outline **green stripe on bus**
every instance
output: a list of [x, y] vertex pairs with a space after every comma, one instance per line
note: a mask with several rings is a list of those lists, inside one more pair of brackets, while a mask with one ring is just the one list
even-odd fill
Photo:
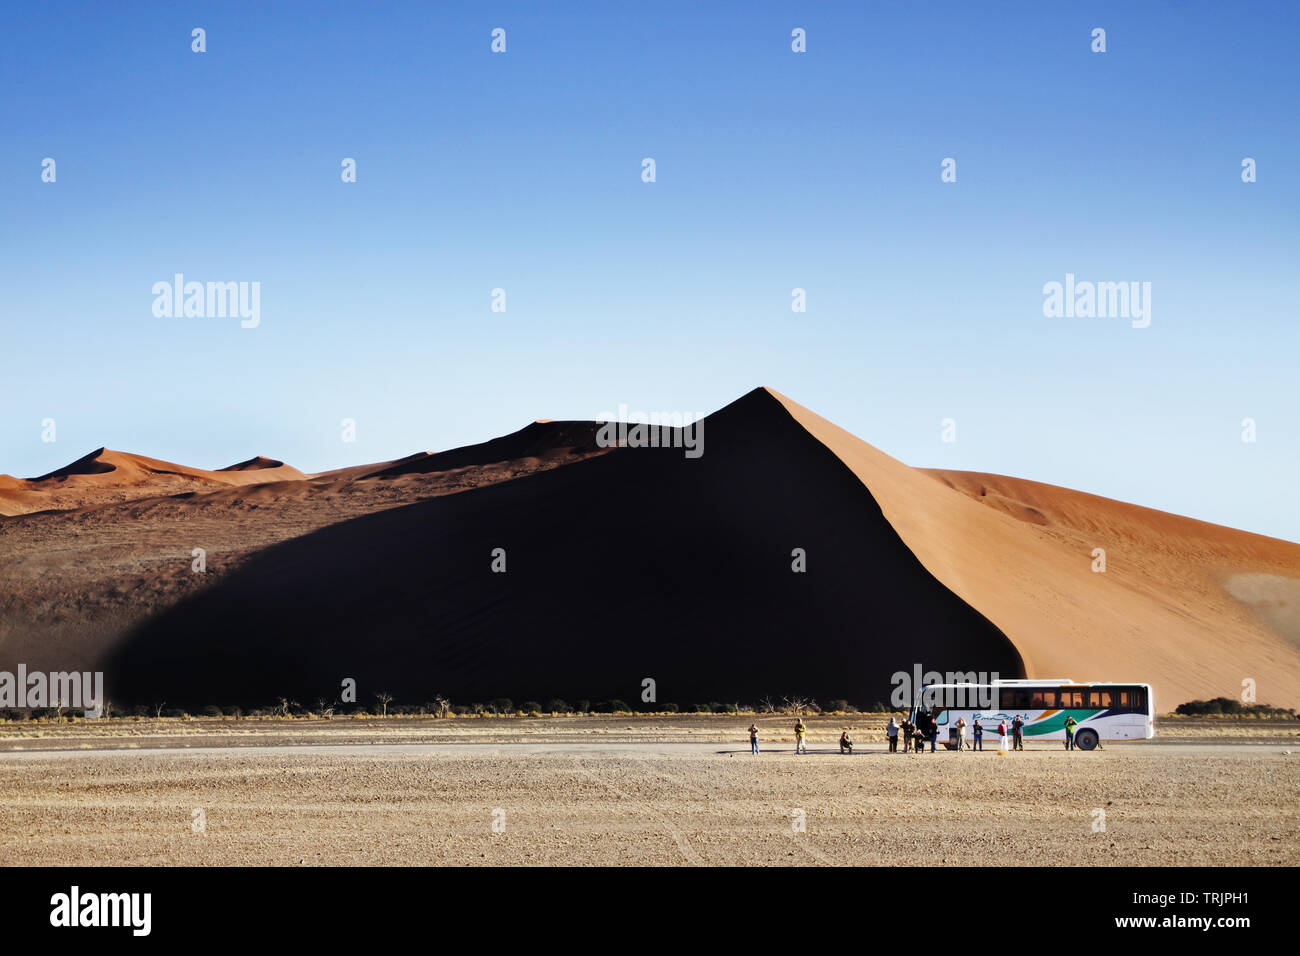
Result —
[[1060, 711], [1048, 719], [1024, 725], [1024, 736], [1035, 736], [1048, 734], [1064, 730], [1066, 717], [1073, 716], [1079, 724], [1102, 712], [1101, 709], [1088, 710], [1073, 709]]

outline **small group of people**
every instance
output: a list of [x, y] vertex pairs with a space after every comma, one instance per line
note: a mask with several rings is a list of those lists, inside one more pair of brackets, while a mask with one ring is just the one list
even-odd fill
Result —
[[[936, 750], [939, 726], [934, 714], [923, 707], [917, 710], [915, 723], [905, 717], [900, 724], [892, 715], [886, 729], [889, 753], [897, 753], [900, 735], [903, 741], [903, 752], [925, 752], [925, 742], [929, 740], [931, 753]], [[1006, 752], [1011, 749], [1023, 752], [1024, 716], [1018, 713], [1009, 722], [1004, 718], [1000, 718], [996, 728], [1000, 751]], [[970, 725], [971, 743], [967, 744], [967, 721], [960, 715], [955, 723], [957, 750], [983, 751], [984, 726], [980, 717], [976, 715]], [[806, 736], [807, 728], [800, 716], [794, 726], [796, 754], [807, 754]], [[1074, 750], [1074, 737], [1077, 720], [1067, 714], [1064, 724], [1066, 750]], [[841, 754], [853, 754], [853, 742], [846, 727], [839, 738], [839, 750]], [[760, 755], [759, 730], [755, 721], [748, 729], [752, 754]]]
[[929, 726], [920, 726], [920, 715], [918, 715], [918, 723], [914, 724], [911, 720], [905, 718], [900, 725], [892, 716], [886, 730], [890, 752], [898, 752], [898, 745], [901, 730], [904, 746], [904, 752], [912, 752], [914, 741], [916, 752], [923, 752], [925, 741], [930, 734]]
[[[796, 754], [808, 754], [806, 742], [807, 727], [800, 716], [794, 726]], [[758, 739], [759, 731], [756, 723], [752, 723], [748, 730], [752, 754], [757, 755], [761, 753]], [[840, 754], [852, 754], [853, 742], [849, 735], [849, 731], [846, 727], [842, 732], [839, 742]]]
[[[914, 745], [916, 753], [924, 752], [925, 741], [929, 740], [931, 753], [936, 750], [939, 727], [935, 716], [925, 708], [919, 708], [916, 714], [916, 724], [906, 718], [899, 724], [892, 715], [886, 730], [890, 752], [897, 752], [900, 732], [903, 740], [903, 752], [910, 752]], [[984, 725], [980, 717], [976, 716], [970, 726], [972, 739], [968, 746], [966, 737], [968, 725], [964, 717], [959, 716], [954, 726], [957, 732], [956, 750], [983, 750]], [[1010, 734], [1012, 749], [1023, 750], [1024, 715], [1015, 715], [1009, 724], [1004, 718], [1000, 720], [996, 728], [1002, 752], [1008, 750], [1008, 736]], [[1072, 717], [1067, 722], [1067, 747], [1073, 735]]]

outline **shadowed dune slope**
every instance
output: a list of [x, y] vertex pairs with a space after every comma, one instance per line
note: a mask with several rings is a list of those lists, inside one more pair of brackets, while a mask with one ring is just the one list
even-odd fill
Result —
[[[1255, 680], [1259, 701], [1292, 707], [1300, 700], [1300, 628], [1294, 605], [1300, 600], [1300, 545], [1035, 482], [962, 472], [928, 472], [908, 467], [789, 399], [776, 396], [792, 415], [855, 473], [880, 504], [886, 517], [929, 571], [998, 626], [1015, 643], [1030, 676], [1068, 677], [1078, 680], [1141, 680], [1153, 683], [1159, 708], [1169, 709], [1186, 700], [1216, 696], [1240, 697], [1243, 679]], [[1092, 571], [1095, 548], [1105, 549], [1106, 572]]]
[[595, 437], [600, 426], [590, 422], [543, 422], [539, 421], [511, 434], [482, 443], [430, 454], [422, 457], [413, 456], [371, 473], [367, 477], [385, 478], [411, 474], [426, 474], [468, 467], [533, 458], [578, 457], [599, 453]]
[[[174, 704], [263, 703], [281, 694], [306, 702], [336, 696], [343, 678], [357, 679], [360, 703], [371, 704], [377, 690], [417, 704], [440, 692], [463, 704], [493, 698], [640, 701], [643, 677], [657, 681], [658, 702], [741, 701], [794, 692], [867, 704], [890, 695], [890, 675], [922, 659], [955, 669], [1021, 674], [1021, 658], [1001, 631], [930, 575], [900, 538], [857, 476], [799, 425], [771, 393], [758, 389], [705, 420], [703, 458], [687, 459], [680, 448], [625, 448], [519, 479], [352, 519], [268, 548], [226, 579], [147, 623], [129, 637], [109, 668], [110, 696], [122, 701], [165, 699]], [[794, 548], [806, 550], [808, 573], [790, 570]], [[505, 548], [507, 571], [492, 573], [492, 551]]]
[[597, 423], [587, 422], [539, 420], [515, 432], [484, 442], [438, 452], [421, 452], [392, 461], [340, 468], [308, 476], [317, 481], [356, 480], [364, 478], [393, 478], [411, 475], [434, 474], [456, 470], [528, 460], [557, 463], [603, 453], [596, 443]]

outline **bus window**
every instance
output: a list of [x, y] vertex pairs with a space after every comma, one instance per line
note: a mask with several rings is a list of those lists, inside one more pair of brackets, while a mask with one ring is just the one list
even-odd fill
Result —
[[1031, 708], [1031, 691], [1023, 688], [1002, 688], [999, 693], [999, 706], [1003, 711], [1016, 710], [1025, 710]]
[[1089, 707], [1109, 708], [1113, 706], [1113, 695], [1111, 691], [1092, 691], [1089, 695]]
[[1133, 708], [1136, 710], [1145, 710], [1146, 706], [1144, 688], [1134, 688], [1132, 692]]
[[1130, 709], [1134, 706], [1132, 693], [1128, 690], [1121, 690], [1117, 692], [1118, 702], [1118, 706], [1123, 709]]
[[1031, 709], [1054, 709], [1057, 707], [1056, 692], [1052, 690], [1038, 689], [1030, 691]]
[[1082, 708], [1084, 705], [1084, 693], [1080, 691], [1060, 691], [1061, 709], [1067, 709]]

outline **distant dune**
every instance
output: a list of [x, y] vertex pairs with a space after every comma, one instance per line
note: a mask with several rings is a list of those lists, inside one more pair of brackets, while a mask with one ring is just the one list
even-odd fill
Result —
[[251, 471], [264, 472], [270, 470], [278, 470], [283, 474], [286, 470], [294, 473], [295, 477], [300, 478], [304, 476], [295, 469], [288, 469], [283, 462], [261, 456], [256, 457], [218, 470], [222, 472], [238, 472]]
[[[643, 678], [653, 678], [660, 702], [753, 701], [790, 692], [867, 704], [888, 697], [891, 673], [913, 668], [1152, 682], [1162, 709], [1192, 698], [1240, 695], [1243, 680], [1254, 680], [1261, 703], [1300, 704], [1300, 546], [1045, 484], [1008, 477], [908, 467], [774, 391], [760, 388], [705, 419], [703, 458], [687, 459], [680, 448], [599, 448], [594, 423], [541, 421], [483, 444], [309, 475], [261, 455], [213, 472], [103, 448], [37, 480], [1, 476], [0, 571], [0, 667], [107, 667], [117, 701], [263, 704], [281, 694], [307, 702], [334, 695], [343, 677], [357, 678], [366, 704], [379, 689], [416, 704], [439, 692], [465, 703], [495, 698], [640, 701]], [[190, 570], [195, 547], [206, 551], [207, 573]], [[795, 548], [806, 554], [806, 573], [790, 570]], [[491, 570], [496, 548], [505, 549], [506, 573]], [[1105, 573], [1094, 572], [1094, 549], [1105, 550]]]
[[24, 480], [0, 474], [0, 514], [11, 515], [40, 511], [79, 508], [141, 496], [148, 493], [164, 494], [215, 486], [258, 484], [269, 481], [298, 480], [305, 478], [302, 472], [279, 461], [259, 456], [217, 471], [193, 468], [143, 456], [100, 448], [62, 468], [36, 478]]

